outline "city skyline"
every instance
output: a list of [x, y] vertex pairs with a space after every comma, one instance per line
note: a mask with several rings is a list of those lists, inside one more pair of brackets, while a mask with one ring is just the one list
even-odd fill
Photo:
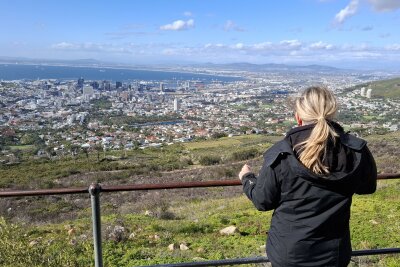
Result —
[[379, 68], [400, 66], [400, 31], [397, 26], [400, 21], [400, 2], [393, 0], [315, 0], [291, 1], [290, 5], [269, 1], [234, 2], [230, 1], [168, 1], [155, 0], [142, 2], [121, 1], [116, 4], [104, 1], [64, 1], [60, 2], [42, 1], [34, 2], [12, 1], [1, 1], [0, 8], [7, 11], [0, 19], [1, 24], [8, 26], [0, 28], [0, 57], [17, 57], [70, 60], [88, 58], [104, 61], [134, 64], [192, 63], [202, 63], [206, 62], [219, 63], [245, 62], [254, 63], [319, 64], [341, 67]]

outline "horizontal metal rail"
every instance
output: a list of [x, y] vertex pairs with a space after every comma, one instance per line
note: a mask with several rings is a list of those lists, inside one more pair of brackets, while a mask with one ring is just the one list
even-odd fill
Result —
[[[192, 188], [209, 187], [236, 186], [241, 185], [241, 181], [237, 179], [238, 180], [227, 180], [205, 181], [183, 182], [162, 183], [154, 184], [139, 184], [117, 185], [102, 185], [99, 192], [103, 192], [107, 193], [109, 192], [132, 191], [154, 190], [167, 189]], [[88, 193], [88, 187], [77, 187], [73, 188], [61, 188], [49, 189], [27, 190], [14, 190], [0, 191], [0, 197], [36, 196], [43, 195], [54, 195], [75, 194], [79, 194]], [[378, 174], [378, 180], [396, 179], [400, 178], [400, 172], [395, 174]]]
[[[222, 186], [237, 186], [241, 185], [241, 180], [235, 180], [200, 181], [188, 182], [178, 182], [155, 184], [141, 184], [119, 185], [106, 185], [102, 186], [98, 184], [93, 184], [88, 187], [62, 188], [50, 189], [28, 190], [12, 190], [0, 191], [0, 197], [23, 197], [30, 196], [53, 195], [80, 194], [86, 193], [90, 195], [92, 211], [93, 236], [95, 267], [103, 267], [102, 251], [101, 230], [100, 199], [100, 192], [107, 192], [135, 191], [150, 190], [192, 188], [219, 187]], [[159, 267], [179, 267], [216, 266], [242, 264], [263, 263], [269, 261], [267, 257], [250, 258], [230, 259], [182, 263], [159, 265], [151, 265]], [[400, 253], [400, 248], [385, 248], [383, 249], [353, 251], [353, 256], [360, 256], [384, 254]], [[379, 174], [377, 179], [395, 179], [400, 178], [400, 174]]]
[[[166, 264], [154, 265], [138, 266], [141, 267], [197, 267], [214, 266], [235, 265], [244, 264], [265, 263], [269, 262], [269, 258], [264, 256], [262, 257], [240, 258], [234, 259], [214, 260], [206, 261], [190, 262], [180, 263]], [[389, 254], [400, 253], [400, 248], [387, 248], [383, 249], [360, 250], [352, 251], [352, 256], [354, 257], [359, 256]]]

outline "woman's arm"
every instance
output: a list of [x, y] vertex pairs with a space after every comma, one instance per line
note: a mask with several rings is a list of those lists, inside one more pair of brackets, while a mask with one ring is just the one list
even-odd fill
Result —
[[239, 178], [241, 179], [243, 186], [243, 191], [247, 196], [253, 203], [258, 210], [262, 211], [266, 211], [274, 209], [278, 206], [280, 198], [280, 186], [274, 169], [270, 166], [265, 164], [260, 171], [258, 178], [251, 171], [249, 165], [244, 165], [241, 172], [239, 174]]

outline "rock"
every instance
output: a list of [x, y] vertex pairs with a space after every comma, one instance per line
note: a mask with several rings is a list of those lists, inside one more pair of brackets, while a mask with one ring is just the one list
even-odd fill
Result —
[[155, 234], [154, 236], [154, 240], [160, 240], [160, 236], [159, 236]]
[[125, 236], [125, 228], [122, 226], [116, 225], [112, 231], [109, 235], [109, 237], [110, 239], [115, 241], [116, 242], [120, 242], [124, 240]]
[[368, 221], [370, 222], [370, 223], [375, 225], [380, 224], [378, 222], [372, 219]]
[[233, 226], [228, 226], [230, 227], [227, 227], [223, 229], [220, 230], [219, 233], [225, 235], [231, 235], [237, 232], [238, 232], [238, 231], [237, 227]]
[[205, 261], [206, 259], [199, 257], [195, 257], [191, 260], [196, 261]]
[[266, 245], [263, 245], [259, 247], [260, 252], [261, 251], [265, 251], [266, 249]]
[[172, 251], [176, 249], [174, 248], [176, 248], [174, 243], [173, 243], [169, 245], [168, 246], [168, 250]]
[[76, 231], [74, 230], [76, 229], [72, 228], [68, 230], [68, 236], [70, 236], [74, 235]]
[[204, 248], [201, 247], [197, 249], [196, 252], [200, 253], [204, 253], [205, 252]]
[[184, 251], [189, 250], [189, 247], [186, 245], [182, 243], [182, 245], [181, 243], [179, 249], [180, 247], [180, 250]]
[[38, 244], [39, 242], [36, 240], [34, 240], [30, 242], [29, 245], [31, 247], [32, 247]]
[[136, 234], [135, 233], [131, 233], [129, 236], [130, 241], [131, 240], [135, 238]]
[[146, 216], [153, 216], [153, 212], [152, 212], [148, 210], [146, 210], [145, 213]]

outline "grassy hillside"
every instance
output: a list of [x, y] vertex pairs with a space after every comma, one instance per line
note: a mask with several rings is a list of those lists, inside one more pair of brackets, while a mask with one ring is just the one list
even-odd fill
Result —
[[[165, 206], [153, 209], [149, 216], [143, 213], [122, 215], [118, 214], [103, 216], [104, 266], [131, 266], [199, 260], [212, 260], [241, 257], [258, 256], [265, 254], [263, 247], [270, 222], [272, 212], [258, 212], [244, 195], [220, 199], [184, 201], [174, 201]], [[92, 264], [92, 251], [90, 222], [88, 218], [61, 223], [36, 226], [25, 226], [6, 223], [4, 219], [0, 221], [0, 266], [88, 266]], [[364, 249], [400, 246], [400, 194], [400, 180], [394, 181], [380, 181], [377, 193], [371, 196], [356, 196], [352, 207], [351, 232], [353, 249]], [[353, 260], [360, 266], [400, 266], [400, 255], [394, 256], [383, 256], [361, 257]], [[220, 234], [219, 230], [232, 225], [238, 227], [238, 232], [230, 236]], [[179, 250], [180, 244], [185, 244], [189, 250]], [[172, 243], [176, 247], [172, 250], [167, 248]], [[174, 194], [171, 189], [167, 194]]]
[[[146, 192], [126, 192], [111, 194], [102, 194], [102, 220], [105, 266], [129, 266], [255, 256], [264, 255], [264, 244], [272, 212], [257, 212], [243, 195], [240, 187], [150, 191]], [[74, 158], [30, 160], [15, 166], [6, 166], [1, 169], [2, 185], [17, 187], [69, 186], [86, 185], [97, 180], [104, 184], [151, 183], [224, 179], [235, 179], [242, 164], [250, 161], [256, 170], [263, 163], [260, 155], [269, 146], [281, 138], [259, 135], [249, 135], [169, 146], [158, 149], [133, 150], [122, 156], [120, 151], [107, 155], [119, 158], [111, 160], [97, 160], [96, 154]], [[93, 265], [90, 201], [87, 195], [0, 199], [0, 266], [88, 266]], [[351, 225], [353, 248], [358, 249], [400, 247], [400, 180], [380, 181], [377, 193], [371, 196], [356, 196], [353, 203]], [[377, 161], [378, 169], [382, 172], [400, 172], [398, 146], [400, 139], [400, 131], [385, 135], [368, 136], [368, 144]], [[400, 256], [384, 256], [354, 258], [354, 266], [400, 266]], [[219, 230], [232, 224], [238, 228], [238, 232], [231, 236], [220, 235]], [[179, 250], [180, 244], [185, 244], [189, 250]], [[219, 160], [215, 164], [211, 161], [205, 161], [207, 157]], [[170, 244], [176, 247], [172, 250], [167, 249]]]
[[388, 98], [396, 98], [396, 99], [400, 98], [400, 78], [397, 78], [393, 79], [372, 82], [364, 85], [362, 85], [372, 89], [372, 96], [378, 96]]

